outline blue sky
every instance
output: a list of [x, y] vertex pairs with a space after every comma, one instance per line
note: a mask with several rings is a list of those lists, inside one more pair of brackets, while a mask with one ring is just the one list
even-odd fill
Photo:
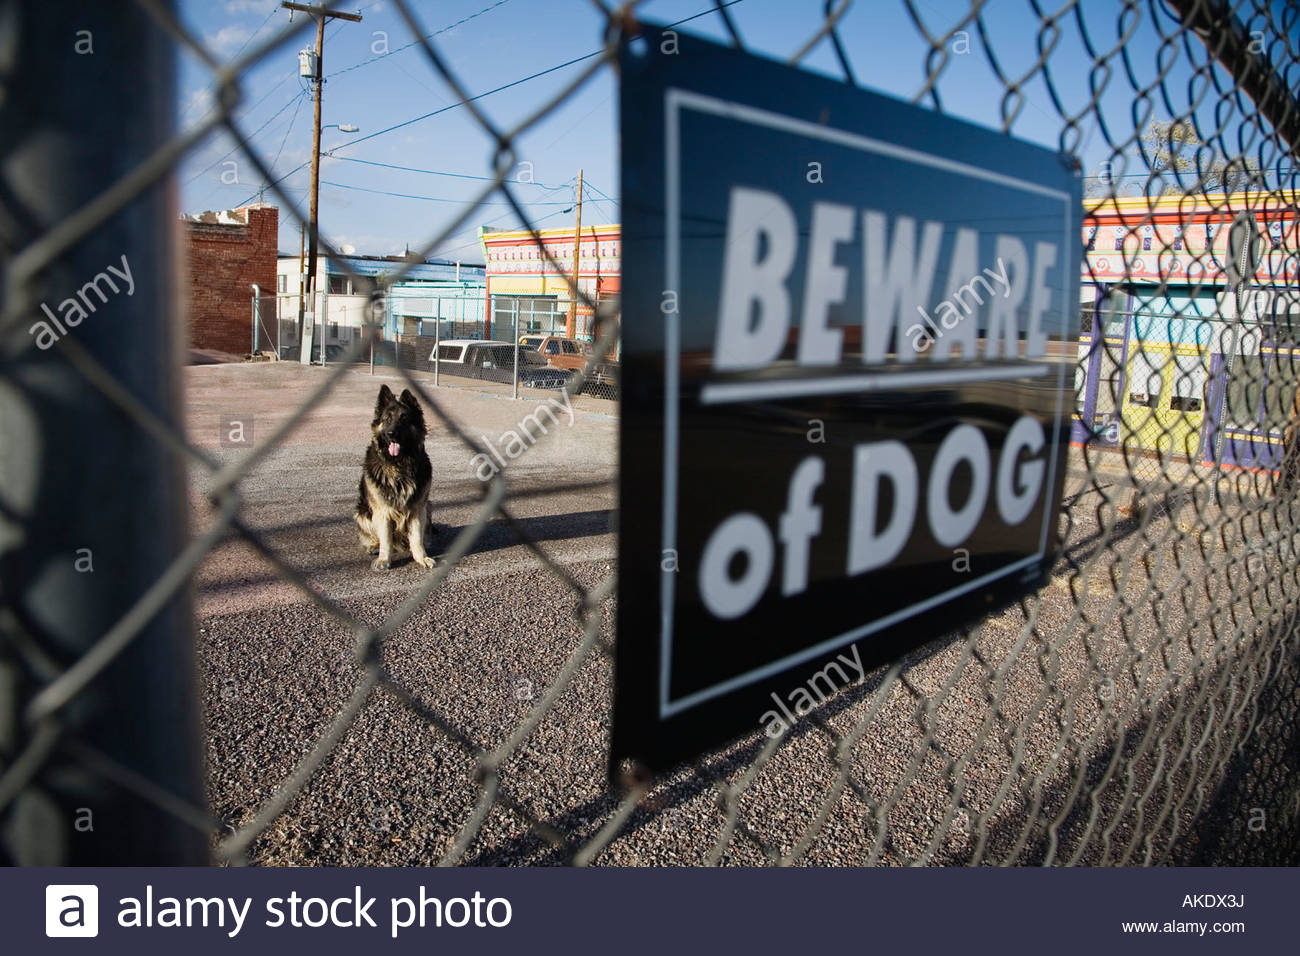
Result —
[[[471, 178], [489, 173], [494, 145], [417, 47], [399, 50], [414, 38], [389, 0], [357, 0], [363, 22], [331, 21], [326, 30], [324, 124], [356, 124], [357, 134], [325, 129], [320, 206], [321, 233], [361, 254], [387, 254], [422, 245], [459, 215], [484, 184]], [[466, 89], [474, 96], [599, 50], [605, 22], [589, 0], [415, 0], [412, 9]], [[519, 139], [517, 176], [536, 182], [516, 187], [532, 218], [542, 226], [570, 224], [576, 172], [581, 167], [589, 184], [583, 222], [618, 222], [617, 96], [613, 70], [607, 66]], [[237, 122], [305, 213], [313, 102], [298, 74], [297, 51], [315, 41], [312, 27], [270, 53], [245, 74]], [[926, 45], [900, 0], [857, 0], [840, 29], [859, 84], [910, 100], [924, 85]], [[1027, 0], [990, 0], [983, 21], [1002, 70], [1009, 78], [1031, 73], [1012, 132], [1019, 138], [1056, 148], [1064, 125], [1036, 65], [1041, 25]], [[262, 179], [226, 134], [216, 134], [187, 156], [178, 177], [181, 212], [226, 208], [255, 199]], [[270, 38], [290, 21], [276, 0], [181, 0], [184, 23], [224, 62]], [[950, 57], [937, 89], [945, 112], [1000, 129], [1004, 84], [997, 78], [976, 30], [948, 41]], [[743, 0], [728, 8], [748, 48], [784, 60], [800, 47], [821, 20], [822, 0]], [[525, 118], [578, 77], [594, 61], [585, 60], [476, 101], [479, 108], [506, 128]], [[1067, 16], [1049, 60], [1058, 95], [1071, 115], [1087, 107], [1090, 64], [1074, 14]], [[493, 195], [434, 254], [481, 262], [475, 231], [481, 223], [513, 228], [520, 224], [501, 196]], [[1099, 101], [1111, 139], [1123, 143], [1145, 116], [1117, 59], [1114, 77]], [[185, 55], [181, 64], [177, 121], [183, 129], [199, 122], [211, 110], [213, 79], [197, 58]], [[1173, 57], [1166, 84], [1179, 112], [1196, 96], [1199, 113], [1208, 123], [1220, 94], [1203, 83], [1188, 86], [1191, 66], [1181, 45], [1166, 45], [1163, 57]], [[1107, 51], [1120, 45], [1119, 4], [1110, 0], [1083, 0], [1083, 19], [1095, 47]], [[1155, 24], [1143, 22], [1123, 45], [1141, 85], [1155, 79], [1159, 37]], [[709, 11], [713, 0], [651, 0], [639, 7], [640, 18], [660, 24]], [[968, 0], [916, 0], [916, 8], [934, 34], [946, 33], [970, 8]], [[1089, 115], [1071, 144], [1091, 172], [1112, 153], [1103, 132]], [[823, 40], [804, 62], [806, 69], [843, 76], [830, 44]], [[721, 18], [710, 12], [679, 29], [726, 42]], [[298, 223], [282, 209], [280, 249], [298, 251]], [[443, 112], [380, 135], [374, 133], [437, 110]], [[1154, 118], [1168, 117], [1157, 96]]]

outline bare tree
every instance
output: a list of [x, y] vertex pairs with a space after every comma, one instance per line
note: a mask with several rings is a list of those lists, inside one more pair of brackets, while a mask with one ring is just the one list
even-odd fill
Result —
[[[1230, 160], [1199, 136], [1193, 123], [1185, 118], [1171, 121], [1151, 121], [1142, 132], [1134, 155], [1128, 156], [1128, 166], [1145, 174], [1145, 183], [1139, 177], [1131, 180], [1133, 193], [1137, 195], [1177, 195], [1213, 192], [1237, 192], [1260, 187], [1260, 172], [1257, 160], [1242, 156]], [[1106, 161], [1098, 166], [1095, 175], [1089, 178], [1085, 188], [1085, 195], [1096, 197], [1121, 194], [1114, 172], [1114, 162]]]

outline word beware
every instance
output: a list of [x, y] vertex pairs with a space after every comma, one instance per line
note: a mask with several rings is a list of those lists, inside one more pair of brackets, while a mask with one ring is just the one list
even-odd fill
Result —
[[110, 264], [103, 272], [98, 273], [77, 291], [76, 296], [63, 299], [58, 305], [59, 315], [55, 314], [46, 303], [42, 302], [40, 307], [47, 318], [38, 321], [29, 328], [29, 333], [34, 337], [37, 347], [43, 350], [50, 348], [61, 337], [67, 334], [67, 328], [76, 327], [90, 314], [94, 313], [97, 309], [90, 296], [91, 292], [98, 296], [100, 305], [107, 304], [109, 296], [100, 283], [116, 295], [121, 291], [114, 277], [121, 281], [125, 287], [127, 296], [133, 296], [135, 285], [127, 257], [124, 253], [121, 257], [122, 269]]
[[[828, 323], [832, 307], [843, 305], [862, 327], [862, 363], [879, 364], [891, 358], [910, 363], [928, 346], [923, 335], [906, 336], [904, 325], [930, 303], [942, 246], [949, 248], [949, 266], [945, 297], [963, 299], [972, 290], [970, 277], [982, 275], [977, 261], [980, 233], [970, 228], [949, 229], [942, 223], [897, 215], [830, 202], [812, 203], [796, 359], [799, 366], [833, 366], [841, 361], [844, 328]], [[730, 190], [723, 269], [713, 361], [716, 370], [735, 371], [762, 368], [777, 360], [786, 344], [795, 307], [790, 288], [791, 272], [798, 257], [800, 229], [794, 212], [781, 195], [736, 185]], [[981, 326], [984, 330], [982, 359], [1020, 359], [1018, 312], [1026, 307], [1025, 358], [1045, 356], [1047, 339], [1042, 320], [1051, 307], [1052, 291], [1046, 276], [1059, 260], [1059, 246], [1049, 242], [1034, 242], [1032, 256], [1019, 236], [997, 234], [993, 245], [999, 271], [987, 268], [982, 272], [1000, 277], [1005, 293], [969, 308], [948, 327], [946, 318], [957, 315], [950, 303], [940, 319], [950, 334], [939, 338], [929, 360], [946, 361], [960, 347], [962, 358], [976, 358]], [[846, 303], [849, 269], [836, 261], [839, 246], [860, 241], [863, 297], [859, 303]]]

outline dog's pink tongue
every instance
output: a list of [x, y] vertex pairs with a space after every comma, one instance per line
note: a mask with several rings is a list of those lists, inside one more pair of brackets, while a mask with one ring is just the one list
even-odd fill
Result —
[[393, 457], [396, 457], [400, 451], [400, 445], [396, 442], [390, 442], [388, 445], [388, 454]]

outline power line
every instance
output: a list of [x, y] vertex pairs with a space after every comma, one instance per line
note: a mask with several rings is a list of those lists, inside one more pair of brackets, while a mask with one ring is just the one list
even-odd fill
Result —
[[585, 182], [588, 191], [593, 192], [602, 199], [596, 201], [606, 201], [611, 203], [616, 206], [622, 205], [619, 201], [614, 199], [601, 190], [593, 186], [589, 182]]
[[[487, 97], [592, 58], [603, 55], [605, 50], [601, 49], [565, 62], [495, 88], [422, 115], [339, 145], [329, 152], [333, 154], [338, 151], [454, 109], [467, 103]], [[666, 25], [665, 28], [675, 27], [714, 13], [719, 9], [736, 5], [744, 0], [723, 0], [718, 5]], [[271, 185], [277, 185], [309, 164], [303, 163], [274, 181]], [[346, 157], [333, 157], [342, 160]], [[244, 202], [251, 201], [252, 196]]]
[[[262, 31], [276, 13], [277, 9], [273, 7], [259, 27], [248, 36], [231, 59], [236, 60], [256, 35]], [[194, 109], [194, 103], [184, 112], [188, 115]], [[282, 78], [281, 83], [271, 89], [277, 88], [284, 82]]]
[[[447, 247], [443, 247], [437, 250], [439, 255], [445, 256], [449, 253], [472, 246], [479, 246], [479, 239], [476, 238], [467, 242], [455, 246]], [[531, 225], [535, 228], [541, 223], [557, 216], [566, 214], [569, 210], [557, 210], [531, 221]], [[491, 223], [507, 217], [502, 215], [495, 220], [491, 220], [483, 225], [490, 225]]]
[[584, 194], [590, 194], [588, 201], [597, 204], [608, 204], [612, 207], [614, 214], [611, 218], [617, 220], [620, 203], [598, 188], [591, 185], [589, 181], [584, 179]]
[[[243, 111], [244, 116], [251, 113], [272, 93], [292, 77], [297, 78], [298, 74], [295, 72], [288, 72], [273, 86], [269, 89], [254, 103]], [[341, 27], [340, 25], [336, 25], [327, 40], [333, 38]], [[201, 122], [205, 121], [214, 113], [218, 112], [217, 108], [213, 107]], [[292, 99], [287, 103], [277, 112], [281, 112], [293, 103]], [[278, 8], [271, 10], [271, 16], [278, 12]]]
[[[269, 125], [290, 106], [296, 103], [300, 104], [305, 92], [301, 91], [286, 103], [262, 124], [256, 131], [243, 138], [245, 141], [250, 140]], [[187, 181], [186, 185], [191, 184], [216, 166], [222, 163], [243, 148], [242, 143], [237, 143], [237, 145], [220, 158], [209, 165]]]
[[[341, 161], [430, 175], [481, 181], [495, 181], [497, 177], [489, 176], [484, 176], [419, 168], [360, 159], [358, 158], [333, 156], [332, 150], [325, 155]], [[503, 179], [503, 183], [513, 184], [532, 185], [549, 189], [554, 188], [538, 181], [511, 179]]]
[[[289, 73], [285, 73], [278, 82], [271, 87], [254, 103], [244, 110], [244, 115], [251, 113], [274, 92], [289, 79], [297, 74]], [[205, 122], [214, 114], [220, 111], [214, 106], [203, 118], [200, 123]]]
[[[595, 57], [604, 55], [606, 50], [602, 49], [571, 59], [555, 66], [438, 109], [402, 122], [348, 142], [336, 147], [335, 151], [352, 146], [454, 109], [467, 103], [476, 101]], [[666, 25], [666, 28], [675, 27], [715, 12], [719, 9], [735, 5], [744, 0], [725, 0], [717, 6]]]
[[281, 155], [290, 133], [296, 121], [296, 118], [301, 108], [304, 96], [300, 96], [297, 102], [297, 106], [292, 117], [287, 127], [283, 138], [275, 156], [267, 168], [273, 170]]
[[[258, 100], [243, 111], [243, 115], [249, 115], [276, 90], [291, 78], [298, 78], [300, 82], [300, 90], [253, 133], [243, 138], [245, 142], [249, 141], [259, 133], [273, 120], [311, 90], [302, 85], [300, 76], [295, 72], [288, 72], [282, 76], [280, 80], [265, 92]], [[216, 161], [187, 181], [186, 185], [192, 183], [215, 166], [223, 162], [242, 148], [242, 142], [237, 145]], [[215, 107], [204, 117], [202, 123], [219, 110]], [[335, 25], [329, 39], [336, 35], [342, 25]], [[279, 7], [271, 10], [271, 15], [277, 14]]]
[[[461, 19], [446, 27], [434, 32], [433, 34], [429, 34], [426, 38], [431, 38], [440, 34], [448, 31], [485, 13], [496, 7], [501, 6], [510, 0], [499, 0], [495, 4], [476, 13]], [[371, 62], [373, 62], [417, 44], [420, 41], [413, 41], [413, 42], [397, 49], [389, 51], [389, 53], [370, 58], [370, 59], [327, 75], [326, 79], [336, 75], [354, 70]], [[278, 8], [273, 8], [261, 25], [245, 42], [241, 47], [239, 52], [241, 52], [256, 34], [261, 31], [274, 15], [278, 12]], [[273, 87], [264, 94], [253, 106], [249, 107], [249, 112], [256, 108], [263, 101], [276, 89], [283, 84], [290, 74], [284, 77]], [[237, 146], [225, 155], [226, 156], [212, 164], [188, 182], [192, 182], [199, 177], [231, 155], [235, 152], [239, 150], [240, 146]], [[338, 31], [342, 29], [342, 25], [338, 24], [333, 27], [333, 32], [325, 39], [330, 39], [337, 35]], [[292, 100], [287, 103], [272, 117], [277, 116], [285, 110], [292, 103], [296, 100]], [[266, 124], [265, 124], [256, 131], [244, 139], [251, 140], [259, 132], [264, 129]], [[289, 172], [286, 176], [292, 174], [308, 164], [304, 163]], [[277, 160], [284, 147], [285, 142], [283, 139], [277, 155]], [[378, 5], [381, 0], [376, 0], [376, 2], [370, 4], [366, 9], [370, 9]], [[300, 95], [310, 92], [305, 86], [300, 91]], [[294, 121], [291, 118], [290, 128], [291, 130]], [[274, 160], [270, 167], [274, 168]], [[340, 159], [347, 159], [344, 157], [336, 157]], [[296, 120], [297, 110], [295, 110], [295, 118]], [[276, 180], [277, 184], [283, 180]], [[286, 138], [287, 140], [288, 131], [286, 131]], [[362, 162], [359, 160], [351, 160], [353, 161]], [[237, 52], [236, 57], [239, 56]], [[301, 105], [299, 100], [299, 106]]]
[[234, 55], [230, 60], [237, 60], [254, 37], [258, 35], [278, 12], [278, 8], [273, 5], [267, 16], [257, 29], [250, 34], [241, 45]]
[[[1082, 176], [1082, 180], [1150, 179], [1154, 180], [1175, 178], [1175, 172], [1166, 170], [1117, 175], [1106, 175], [1102, 174]], [[1295, 172], [1298, 167], [1289, 166], [1285, 167], [1267, 167], [1257, 170], [1258, 174], [1265, 175], [1276, 173]], [[1190, 179], [1195, 171], [1190, 169], [1179, 171], [1182, 178]]]
[[[402, 193], [366, 187], [321, 180], [322, 184], [344, 189], [408, 199], [465, 205], [469, 202], [463, 197], [435, 197], [423, 195]], [[518, 205], [525, 206], [541, 205], [546, 206], [572, 206], [572, 201], [519, 201]], [[511, 206], [510, 201], [485, 201], [475, 204], [479, 206]]]
[[434, 32], [412, 42], [388, 51], [382, 54], [378, 54], [360, 62], [327, 75], [327, 79], [352, 71], [386, 58], [418, 45], [425, 39], [432, 39], [505, 4], [511, 0], [497, 0], [497, 2]]
[[340, 145], [335, 150], [346, 148], [405, 127], [486, 97], [503, 91], [603, 54], [605, 50], [602, 50], [575, 58], [550, 68], [479, 94], [467, 98], [430, 112], [388, 127]]
[[[547, 188], [543, 194], [545, 196], [574, 185], [574, 179], [570, 180], [564, 183]], [[571, 207], [571, 200], [566, 200], [562, 202], [544, 202], [540, 201], [526, 202], [521, 202], [520, 205], [559, 205]], [[542, 222], [554, 217], [569, 212], [567, 208], [549, 213], [531, 222]], [[514, 210], [487, 220], [483, 225], [487, 226], [510, 217]], [[379, 192], [365, 187], [358, 187], [332, 183], [327, 184], [347, 189], [371, 192]], [[478, 241], [476, 238], [467, 242], [446, 248], [457, 250], [470, 246], [477, 245]], [[390, 194], [401, 198], [424, 199], [434, 199], [434, 197], [414, 196], [405, 196], [395, 193]], [[434, 200], [438, 201], [464, 203], [462, 198], [452, 200]], [[509, 205], [509, 203], [491, 203], [491, 205]], [[465, 235], [463, 231], [455, 235]], [[454, 237], [448, 237], [448, 241]]]
[[[562, 189], [569, 188], [575, 184], [575, 177], [566, 182], [547, 189], [543, 195], [548, 195]], [[568, 209], [555, 211], [530, 222], [535, 228], [537, 223], [543, 222], [553, 217], [567, 213]], [[511, 216], [513, 210], [495, 217], [482, 224], [482, 227], [490, 226]], [[473, 240], [459, 245], [450, 247], [450, 249], [455, 250], [478, 245], [477, 235]], [[462, 232], [456, 235], [463, 235], [466, 233]]]

